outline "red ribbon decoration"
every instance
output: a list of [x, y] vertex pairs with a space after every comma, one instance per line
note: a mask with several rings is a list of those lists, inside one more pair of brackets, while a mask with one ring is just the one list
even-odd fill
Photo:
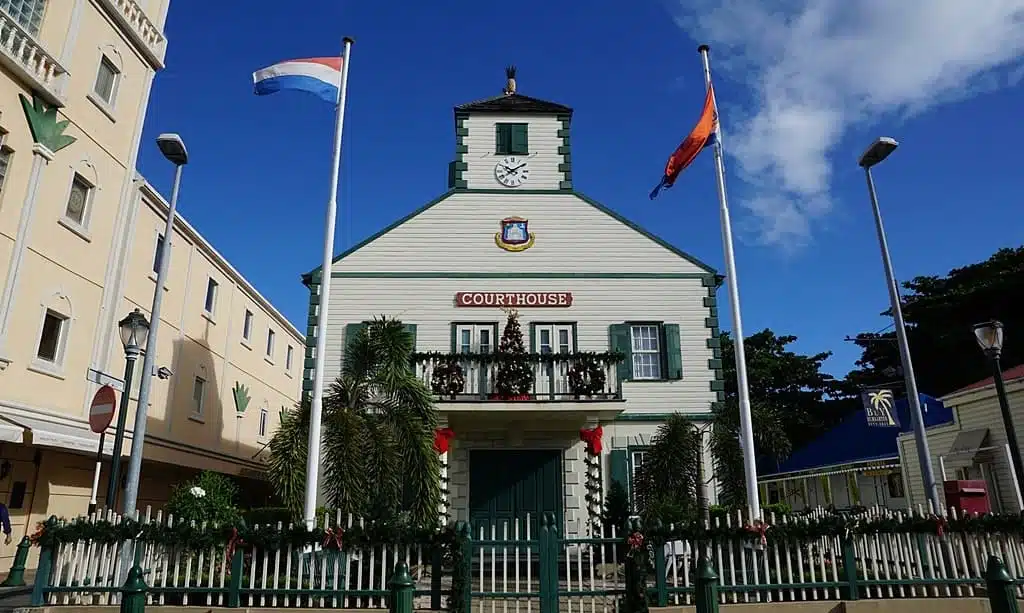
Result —
[[455, 435], [454, 431], [450, 428], [440, 428], [435, 431], [434, 444], [434, 448], [439, 454], [443, 454], [449, 452], [450, 441], [454, 439]]
[[939, 516], [935, 516], [937, 536], [942, 537], [944, 536], [944, 531], [947, 524], [947, 520], [943, 517]]
[[766, 545], [766, 534], [768, 527], [768, 525], [759, 519], [754, 521], [752, 525], [748, 525], [746, 528], [747, 531], [754, 534], [758, 534], [762, 545]]
[[580, 440], [586, 443], [588, 455], [593, 456], [599, 455], [602, 450], [602, 443], [603, 429], [601, 424], [591, 429], [584, 428], [579, 431]]
[[336, 531], [333, 527], [326, 530], [322, 546], [326, 549], [333, 543], [339, 551], [342, 549], [342, 538], [344, 531], [341, 527], [338, 527]]
[[237, 528], [232, 528], [232, 534], [226, 549], [226, 558], [230, 561], [237, 547], [238, 546], [244, 544], [243, 539], [239, 536]]

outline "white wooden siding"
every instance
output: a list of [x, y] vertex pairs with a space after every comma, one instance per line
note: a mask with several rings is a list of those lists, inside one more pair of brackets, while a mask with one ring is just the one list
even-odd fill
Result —
[[[929, 428], [927, 433], [935, 478], [938, 483], [940, 498], [944, 502], [939, 457], [948, 453], [956, 437], [961, 431], [986, 428], [990, 431], [986, 446], [998, 448], [980, 454], [978, 460], [992, 463], [997, 492], [990, 492], [990, 501], [995, 511], [996, 500], [1002, 501], [1002, 512], [1015, 513], [1021, 511], [1018, 507], [1009, 465], [1003, 447], [1007, 441], [1004, 431], [998, 401], [993, 387], [942, 398], [946, 405], [954, 409], [955, 420], [953, 424]], [[906, 487], [911, 504], [927, 504], [913, 433], [906, 433], [899, 437], [901, 458], [907, 478]], [[1024, 379], [1006, 383], [1008, 400], [1018, 441], [1024, 440]], [[945, 457], [947, 477], [952, 480], [956, 478], [955, 469], [970, 465], [970, 457], [964, 454]]]
[[468, 152], [462, 156], [468, 168], [462, 173], [469, 189], [489, 189], [496, 188], [507, 189], [496, 180], [494, 172], [495, 164], [505, 156], [495, 153], [497, 123], [528, 123], [528, 145], [529, 155], [516, 157], [525, 157], [529, 164], [529, 178], [521, 187], [509, 189], [558, 189], [565, 175], [557, 169], [565, 158], [557, 152], [563, 141], [556, 135], [562, 126], [560, 120], [553, 116], [544, 116], [513, 114], [473, 114], [465, 120], [464, 125], [469, 134], [463, 140]]
[[[334, 272], [402, 271], [457, 272], [549, 272], [706, 273], [702, 269], [572, 194], [514, 194], [511, 189], [509, 194], [456, 193], [333, 264]], [[536, 235], [535, 245], [524, 251], [512, 254], [494, 244], [501, 220], [513, 216], [529, 219], [528, 230]]]
[[609, 325], [632, 320], [650, 320], [679, 324], [683, 374], [682, 380], [650, 382], [626, 382], [623, 387], [626, 410], [631, 413], [709, 412], [716, 395], [709, 388], [715, 374], [707, 367], [713, 351], [706, 346], [712, 332], [705, 325], [708, 310], [701, 301], [708, 291], [698, 279], [480, 279], [387, 278], [338, 278], [333, 280], [328, 323], [325, 382], [329, 384], [339, 375], [343, 354], [345, 325], [387, 315], [417, 325], [417, 350], [449, 352], [450, 348], [450, 323], [457, 321], [498, 322], [500, 336], [506, 316], [497, 308], [459, 308], [454, 306], [454, 294], [459, 291], [555, 292], [568, 291], [573, 293], [573, 306], [566, 308], [520, 308], [520, 320], [526, 337], [531, 322], [577, 322], [578, 349], [582, 351], [609, 351]]

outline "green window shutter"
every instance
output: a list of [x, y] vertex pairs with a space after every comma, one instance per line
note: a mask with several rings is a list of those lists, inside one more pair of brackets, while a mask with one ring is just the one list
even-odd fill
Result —
[[447, 186], [450, 190], [455, 187], [456, 175], [456, 160], [448, 163], [448, 180]]
[[529, 349], [530, 353], [536, 353], [537, 351], [535, 337], [536, 339], [535, 328], [536, 323], [530, 323], [528, 328], [529, 334]]
[[509, 152], [513, 154], [524, 155], [529, 154], [528, 139], [528, 124], [510, 124], [511, 147]]
[[416, 351], [417, 328], [417, 324], [404, 324], [405, 330], [412, 336], [413, 346], [413, 350]]
[[618, 450], [612, 450], [610, 453], [610, 472], [609, 470], [610, 480], [609, 485], [613, 482], [618, 482], [626, 492], [630, 500], [632, 499], [630, 492], [628, 452], [623, 449]]
[[511, 135], [511, 124], [496, 124], [496, 139], [495, 150], [496, 154], [506, 154], [511, 153], [512, 140]]
[[666, 372], [665, 379], [682, 379], [682, 361], [679, 324], [664, 324], [663, 329]]
[[453, 322], [450, 326], [450, 353], [454, 354], [458, 352], [457, 329], [457, 325]]
[[367, 323], [349, 323], [351, 324], [346, 324], [344, 334], [344, 342], [347, 350], [348, 345], [367, 327]]
[[624, 355], [624, 360], [617, 365], [617, 373], [620, 381], [627, 381], [632, 379], [632, 367], [631, 348], [630, 325], [624, 324], [614, 324], [609, 327], [610, 346], [610, 350], [614, 352], [618, 352]]

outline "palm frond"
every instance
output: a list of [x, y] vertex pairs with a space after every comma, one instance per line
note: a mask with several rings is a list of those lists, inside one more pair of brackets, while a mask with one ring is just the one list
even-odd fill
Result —
[[308, 440], [310, 407], [308, 401], [298, 406], [282, 411], [280, 422], [269, 443], [270, 458], [267, 471], [268, 477], [286, 507], [297, 515], [302, 511], [306, 478], [306, 464]]
[[635, 488], [638, 509], [642, 515], [649, 518], [672, 515], [671, 521], [680, 521], [696, 512], [698, 464], [700, 460], [701, 437], [693, 423], [678, 415], [672, 415], [656, 432], [647, 451], [644, 462], [637, 474]]
[[362, 515], [365, 510], [365, 502], [372, 486], [367, 477], [367, 468], [368, 460], [365, 452], [368, 445], [369, 433], [364, 422], [359, 415], [342, 406], [333, 405], [325, 414], [322, 436], [322, 457], [323, 475], [320, 486], [330, 505], [346, 514]]

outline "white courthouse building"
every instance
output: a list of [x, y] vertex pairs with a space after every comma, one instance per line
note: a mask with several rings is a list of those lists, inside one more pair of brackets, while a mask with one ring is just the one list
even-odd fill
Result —
[[[460, 354], [466, 384], [454, 393], [437, 393], [437, 405], [442, 424], [455, 432], [448, 455], [451, 517], [481, 526], [552, 512], [563, 518], [566, 534], [584, 534], [601, 496], [613, 478], [631, 490], [632, 477], [659, 425], [672, 413], [684, 414], [701, 425], [724, 394], [715, 291], [722, 280], [714, 269], [574, 189], [570, 137], [572, 108], [519, 94], [510, 79], [504, 94], [455, 107], [455, 160], [449, 164], [449, 190], [333, 259], [329, 313], [320, 313], [320, 268], [302, 277], [310, 292], [304, 390], [311, 391], [317, 317], [328, 316], [326, 383], [339, 376], [346, 339], [373, 317], [383, 314], [401, 319], [415, 335], [416, 351], [435, 355], [416, 364], [429, 386], [441, 354]], [[528, 352], [566, 354], [554, 364], [537, 363], [531, 393], [510, 400], [494, 393], [494, 365], [480, 357], [496, 350], [510, 305], [518, 310]], [[586, 359], [583, 352], [621, 352], [625, 361], [607, 366], [604, 385], [581, 394], [570, 384], [569, 371]], [[590, 457], [580, 431], [602, 426], [602, 452]]]

